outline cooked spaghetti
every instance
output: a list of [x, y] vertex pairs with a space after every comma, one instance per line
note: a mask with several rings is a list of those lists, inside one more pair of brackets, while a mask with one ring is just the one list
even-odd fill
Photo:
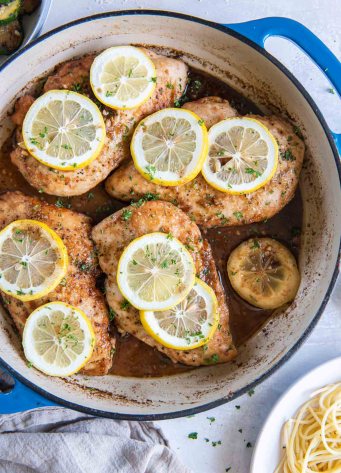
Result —
[[307, 473], [318, 472], [341, 473], [341, 383], [327, 386], [313, 393], [312, 398], [301, 407], [294, 418], [287, 421], [283, 428], [283, 448], [285, 452], [281, 462], [274, 473]]

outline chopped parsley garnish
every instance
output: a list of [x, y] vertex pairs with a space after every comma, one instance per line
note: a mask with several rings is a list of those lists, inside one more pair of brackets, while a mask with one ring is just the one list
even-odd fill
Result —
[[247, 442], [246, 446], [247, 448], [251, 448], [252, 447], [252, 443], [251, 442]]
[[110, 306], [109, 308], [109, 321], [113, 321], [116, 315], [116, 313]]
[[122, 213], [122, 218], [124, 221], [128, 221], [131, 217], [132, 215], [132, 211], [127, 209], [124, 209]]
[[66, 203], [60, 198], [58, 198], [55, 203], [55, 206], [59, 208], [71, 208], [71, 203]]
[[258, 240], [254, 239], [253, 241], [253, 245], [249, 248], [253, 249], [257, 249], [260, 248], [260, 245]]
[[296, 159], [291, 150], [289, 149], [288, 149], [283, 152], [280, 153], [282, 158], [287, 161], [295, 161]]
[[114, 95], [114, 92], [107, 90], [105, 94], [106, 97], [110, 97]]
[[35, 138], [30, 138], [30, 143], [37, 146], [41, 146], [41, 143]]
[[198, 433], [196, 432], [191, 432], [193, 433], [189, 433], [188, 436], [189, 439], [197, 439], [198, 437]]
[[139, 200], [134, 202], [133, 200], [130, 205], [138, 208], [142, 206], [145, 202], [150, 201], [154, 201], [159, 199], [159, 194], [154, 194], [149, 192], [145, 194], [144, 194]]
[[215, 420], [215, 417], [207, 417], [207, 418], [210, 422], [211, 423], [215, 422], [216, 418]]
[[222, 444], [221, 440], [217, 440], [219, 441], [212, 441], [211, 444], [213, 447], [217, 447], [215, 446], [220, 445]]
[[248, 175], [249, 174], [253, 175], [257, 177], [261, 176], [261, 173], [258, 171], [252, 168], [249, 167], [245, 169], [245, 171]]
[[303, 137], [300, 127], [296, 125], [294, 125], [293, 128], [294, 133], [300, 138], [303, 139]]
[[228, 222], [228, 218], [226, 217], [225, 216], [221, 211], [217, 211], [219, 212], [216, 212], [216, 216], [219, 217], [220, 220], [222, 225], [226, 224]]
[[152, 77], [150, 80], [155, 83], [156, 83], [157, 79], [157, 77]]
[[236, 220], [241, 220], [243, 217], [243, 213], [239, 211], [234, 212], [233, 215], [238, 219]]
[[174, 85], [172, 83], [168, 82], [167, 81], [166, 86], [168, 89], [174, 89]]
[[327, 91], [332, 94], [335, 94], [335, 89], [333, 88], [328, 88]]
[[125, 300], [121, 302], [120, 306], [122, 310], [126, 310], [128, 307], [129, 309], [130, 303], [126, 300]]
[[250, 397], [252, 397], [254, 395], [255, 391], [256, 390], [252, 389], [248, 391], [249, 398]]
[[45, 126], [42, 132], [39, 133], [39, 136], [42, 138], [44, 138], [46, 135], [48, 131], [48, 128]]
[[206, 360], [206, 362], [207, 364], [216, 363], [219, 361], [219, 356], [217, 354], [213, 354], [211, 357]]
[[146, 169], [146, 173], [144, 174], [147, 174], [149, 177], [151, 181], [152, 179], [153, 181], [154, 177], [156, 171], [156, 167], [151, 165], [147, 165], [145, 169]]
[[198, 123], [201, 127], [204, 123], [204, 120], [203, 119], [199, 119], [198, 122]]
[[92, 266], [91, 263], [82, 263], [82, 262], [78, 264], [79, 269], [84, 272], [86, 272], [90, 271]]
[[82, 92], [82, 85], [79, 83], [75, 83], [74, 85], [73, 83], [71, 90], [75, 92]]

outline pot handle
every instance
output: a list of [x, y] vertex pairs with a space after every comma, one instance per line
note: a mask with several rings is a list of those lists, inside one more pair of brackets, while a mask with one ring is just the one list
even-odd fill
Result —
[[46, 406], [56, 406], [57, 404], [45, 398], [24, 384], [12, 375], [0, 365], [0, 378], [3, 377], [10, 378], [14, 385], [3, 391], [1, 385], [4, 383], [0, 383], [0, 414], [10, 414]]
[[[240, 23], [223, 25], [243, 35], [262, 48], [267, 38], [271, 36], [280, 36], [290, 40], [302, 49], [316, 64], [328, 78], [339, 95], [341, 97], [341, 66], [340, 62], [336, 57], [325, 45], [321, 40], [302, 24], [292, 19], [281, 17], [271, 17]], [[341, 134], [332, 133], [337, 147], [341, 155]]]

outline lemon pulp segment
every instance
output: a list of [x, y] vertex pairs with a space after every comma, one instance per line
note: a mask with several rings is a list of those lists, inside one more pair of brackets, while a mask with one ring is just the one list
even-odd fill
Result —
[[101, 113], [96, 104], [86, 97], [77, 93], [65, 90], [51, 90], [40, 97], [32, 104], [25, 117], [23, 125], [23, 138], [27, 149], [32, 156], [45, 165], [60, 170], [69, 171], [86, 166], [97, 158], [103, 147], [106, 135], [105, 124]]
[[135, 131], [131, 143], [131, 151], [135, 166], [142, 176], [155, 183], [166, 186], [173, 186], [185, 184], [196, 177], [200, 171], [207, 152], [207, 131], [202, 119], [187, 109], [168, 108], [152, 114], [140, 122]]
[[33, 220], [18, 220], [11, 223], [0, 232], [0, 289], [19, 300], [33, 300], [42, 297], [55, 288], [66, 274], [68, 263], [67, 250], [61, 239], [53, 230], [43, 223]]
[[23, 345], [26, 358], [38, 369], [51, 376], [68, 376], [80, 370], [86, 363], [92, 355], [95, 339], [94, 333], [90, 322], [84, 312], [77, 308], [61, 302], [51, 302], [40, 307], [31, 313], [26, 322], [23, 334]]
[[218, 310], [218, 303], [214, 291], [204, 282], [197, 278], [195, 284], [185, 299], [176, 305], [167, 310], [161, 311], [141, 311], [140, 314], [142, 323], [147, 333], [164, 346], [178, 350], [188, 350], [196, 348], [208, 343], [215, 333], [219, 321]]
[[176, 238], [157, 232], [145, 235], [132, 241], [123, 252], [119, 261], [117, 273], [117, 280], [119, 288], [123, 296], [135, 307], [141, 310], [162, 310], [170, 307], [184, 299], [194, 284], [195, 270], [193, 259], [185, 247]]
[[209, 129], [209, 146], [208, 155], [203, 165], [202, 173], [207, 182], [216, 189], [227, 193], [235, 194], [250, 193], [265, 185], [273, 176], [277, 168], [278, 158], [278, 144], [268, 129], [257, 120], [249, 118], [232, 118], [221, 121]]

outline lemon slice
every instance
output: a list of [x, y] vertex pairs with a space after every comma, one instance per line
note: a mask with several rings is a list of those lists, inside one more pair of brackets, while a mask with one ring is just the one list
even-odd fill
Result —
[[5, 227], [0, 233], [0, 289], [10, 295], [23, 301], [35, 300], [47, 294], [57, 286], [65, 275], [68, 267], [68, 257], [66, 248], [60, 238], [53, 230], [43, 223], [33, 220], [17, 220]]
[[252, 192], [265, 185], [273, 176], [277, 169], [278, 157], [278, 144], [268, 129], [257, 120], [250, 118], [232, 118], [221, 121], [209, 129], [209, 146], [208, 155], [203, 165], [202, 172], [205, 179], [211, 186], [220, 191], [232, 194], [242, 194]]
[[291, 252], [283, 245], [274, 239], [268, 238], [256, 238], [245, 241], [233, 250], [228, 260], [227, 265], [228, 276], [232, 286], [237, 293], [244, 299], [254, 306], [266, 309], [275, 309], [291, 301], [295, 298], [300, 282], [300, 276], [295, 259]]
[[80, 370], [88, 361], [92, 354], [95, 341], [95, 336], [90, 321], [83, 311], [77, 308], [62, 302], [51, 302], [38, 308], [30, 314], [26, 322], [23, 333], [23, 346], [25, 355], [28, 361], [32, 363], [34, 367], [48, 375], [63, 377], [69, 376]]
[[66, 171], [84, 167], [97, 158], [103, 147], [106, 136], [105, 124], [101, 113], [96, 104], [86, 97], [80, 94], [66, 90], [51, 90], [38, 98], [31, 106], [24, 119], [22, 132], [25, 145], [30, 154], [43, 164], [52, 168]]
[[90, 74], [90, 81], [93, 92], [100, 102], [114, 109], [129, 109], [137, 107], [146, 101], [152, 94], [156, 86], [156, 72], [154, 64], [148, 56], [138, 48], [131, 46], [118, 46], [107, 49], [96, 57], [91, 67]]
[[140, 122], [135, 131], [131, 143], [131, 151], [135, 166], [140, 173], [147, 179], [164, 186], [174, 186], [181, 185], [194, 179], [200, 171], [207, 152], [208, 141], [206, 128], [203, 121], [194, 113], [186, 109], [166, 108], [151, 115]]
[[176, 239], [169, 234], [156, 232], [148, 234], [134, 240], [126, 247], [121, 256], [118, 264], [117, 277], [118, 286], [123, 296], [136, 308], [142, 310], [165, 310], [177, 304], [185, 298], [195, 283], [195, 267], [192, 257], [185, 247]]
[[205, 344], [213, 337], [219, 322], [218, 309], [218, 303], [214, 291], [205, 283], [196, 277], [194, 286], [184, 300], [167, 310], [155, 312], [156, 311], [141, 311], [140, 314], [142, 324], [146, 332], [157, 341], [164, 346], [178, 350], [190, 350], [201, 346]]

